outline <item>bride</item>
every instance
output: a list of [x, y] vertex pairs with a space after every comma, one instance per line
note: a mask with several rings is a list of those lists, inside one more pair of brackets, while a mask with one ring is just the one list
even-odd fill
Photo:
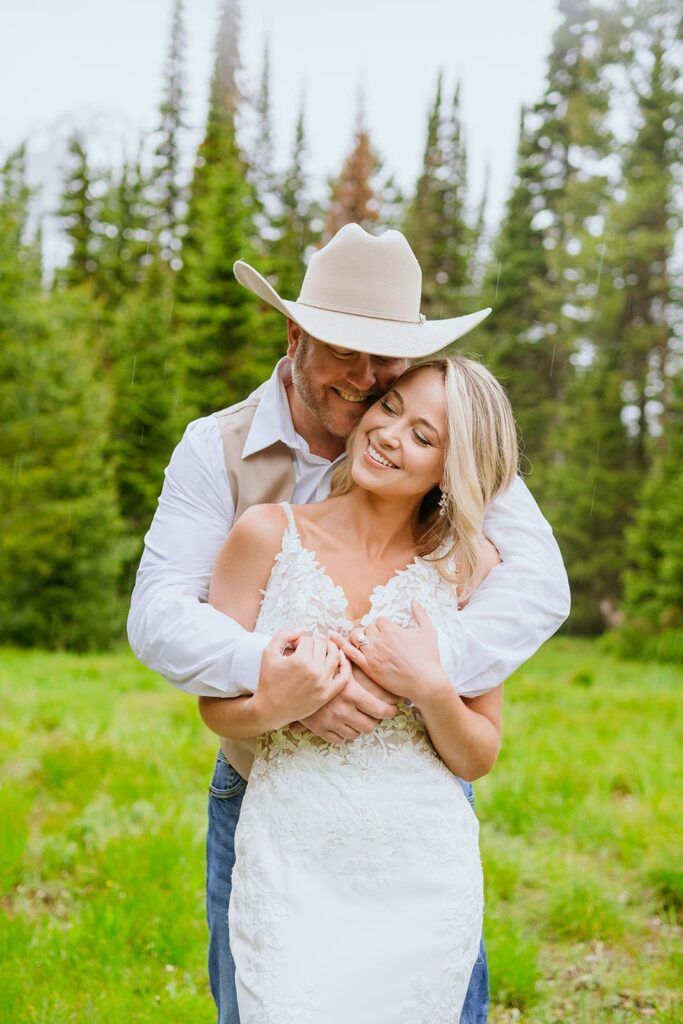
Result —
[[[471, 780], [491, 770], [500, 746], [502, 687], [470, 700], [461, 699], [439, 662], [436, 628], [447, 624], [500, 558], [482, 534], [485, 506], [512, 482], [518, 465], [515, 425], [505, 392], [483, 365], [458, 355], [414, 365], [367, 411], [349, 439], [347, 461], [339, 468], [328, 500], [306, 506], [260, 505], [244, 513], [231, 532], [215, 564], [209, 600], [248, 629], [274, 635], [264, 655], [276, 673], [251, 696], [200, 699], [202, 718], [217, 734], [238, 739], [260, 737], [237, 829], [229, 922], [241, 1024], [436, 1024], [457, 1022], [479, 946], [484, 908], [477, 822], [456, 776]], [[393, 695], [394, 715], [365, 733], [320, 739], [301, 724], [345, 686], [353, 670], [372, 689], [372, 675]]]

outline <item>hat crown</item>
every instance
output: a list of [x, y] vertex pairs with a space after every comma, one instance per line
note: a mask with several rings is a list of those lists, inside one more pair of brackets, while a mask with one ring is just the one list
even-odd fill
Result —
[[303, 282], [298, 302], [318, 308], [383, 319], [416, 323], [420, 323], [421, 272], [418, 262], [405, 236], [395, 230], [389, 230], [378, 236], [373, 236], [357, 224], [348, 224], [341, 228], [326, 245], [311, 258]]

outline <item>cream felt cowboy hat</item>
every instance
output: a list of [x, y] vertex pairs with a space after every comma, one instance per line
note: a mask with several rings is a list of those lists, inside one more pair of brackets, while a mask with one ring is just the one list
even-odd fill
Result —
[[300, 326], [306, 333], [318, 340], [352, 350], [387, 357], [420, 357], [432, 354], [469, 332], [489, 315], [491, 308], [455, 318], [429, 321], [420, 313], [421, 269], [405, 236], [396, 230], [388, 230], [377, 238], [356, 224], [348, 224], [340, 229], [327, 244], [312, 257], [304, 277], [298, 301], [283, 300], [272, 286], [252, 267], [241, 259], [234, 264], [234, 273], [239, 282]]

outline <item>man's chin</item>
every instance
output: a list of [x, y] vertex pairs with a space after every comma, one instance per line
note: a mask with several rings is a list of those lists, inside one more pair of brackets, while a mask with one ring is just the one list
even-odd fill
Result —
[[323, 422], [326, 429], [332, 436], [345, 440], [357, 425], [365, 412], [365, 407], [361, 406], [359, 410], [351, 409], [345, 412], [335, 410], [334, 412], [329, 411]]

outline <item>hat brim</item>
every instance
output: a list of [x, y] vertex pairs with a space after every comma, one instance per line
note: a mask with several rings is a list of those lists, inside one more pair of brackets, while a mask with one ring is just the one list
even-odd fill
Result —
[[385, 357], [404, 358], [415, 358], [434, 354], [471, 331], [491, 313], [491, 307], [473, 313], [450, 319], [409, 323], [322, 309], [297, 302], [282, 299], [266, 279], [247, 263], [241, 260], [234, 264], [234, 274], [241, 284], [294, 322], [315, 339], [344, 348]]

